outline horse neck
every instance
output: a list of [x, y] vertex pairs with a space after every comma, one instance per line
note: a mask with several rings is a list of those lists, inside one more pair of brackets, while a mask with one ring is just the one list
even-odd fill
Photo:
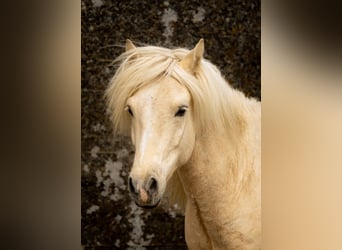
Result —
[[[253, 158], [257, 152], [251, 152], [251, 147], [259, 142], [250, 139], [257, 128], [253, 125], [258, 123], [258, 115], [252, 116], [248, 113], [240, 110], [237, 122], [244, 123], [245, 129], [237, 131], [215, 130], [207, 130], [197, 137], [193, 153], [191, 158], [188, 163], [179, 169], [179, 175], [182, 181], [184, 189], [189, 200], [196, 204], [205, 218], [207, 213], [207, 218], [218, 218], [217, 214], [213, 217], [213, 211], [217, 213], [217, 209], [230, 210], [237, 210], [233, 206], [245, 193], [252, 192], [248, 188], [252, 186], [251, 182], [258, 181], [255, 174], [255, 167], [253, 162], [258, 160]], [[247, 107], [255, 113], [255, 109], [259, 109], [257, 104], [247, 101]], [[228, 218], [220, 218], [224, 220]]]
[[181, 168], [179, 172], [183, 183], [184, 188], [188, 197], [194, 199], [200, 203], [210, 200], [215, 202], [216, 196], [220, 196], [217, 191], [220, 190], [229, 183], [232, 183], [233, 179], [229, 180], [230, 173], [237, 174], [237, 169], [233, 162], [236, 157], [236, 148], [229, 141], [227, 133], [212, 133], [207, 131], [197, 138], [192, 156], [188, 163]]
[[181, 167], [178, 171], [187, 199], [185, 214], [186, 225], [190, 225], [188, 230], [193, 230], [200, 233], [202, 239], [214, 248], [225, 249], [233, 242], [241, 243], [241, 235], [250, 241], [259, 232], [260, 194], [260, 104], [253, 101], [246, 101], [246, 110], [239, 110], [237, 116], [237, 124], [231, 128], [238, 128], [243, 123], [245, 128], [234, 131], [221, 130], [207, 130], [197, 137], [192, 156], [188, 163]]

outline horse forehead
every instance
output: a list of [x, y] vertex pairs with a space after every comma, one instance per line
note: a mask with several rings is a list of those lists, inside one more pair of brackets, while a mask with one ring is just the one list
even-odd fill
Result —
[[190, 100], [190, 95], [188, 91], [184, 86], [180, 84], [175, 80], [170, 79], [168, 80], [163, 80], [156, 83], [148, 84], [138, 91], [135, 97], [138, 101], [146, 105], [150, 104], [153, 105], [155, 104], [160, 105], [169, 104], [169, 103], [177, 105], [178, 102], [185, 102]]

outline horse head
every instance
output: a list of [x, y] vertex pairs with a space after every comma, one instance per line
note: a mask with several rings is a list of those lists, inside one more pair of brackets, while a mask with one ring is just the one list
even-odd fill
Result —
[[[195, 131], [193, 119], [193, 106], [191, 96], [187, 88], [171, 77], [165, 77], [157, 81], [147, 84], [135, 92], [127, 101], [125, 108], [131, 118], [131, 138], [136, 151], [132, 168], [129, 177], [129, 189], [137, 205], [144, 207], [154, 207], [158, 205], [164, 193], [167, 182], [171, 177], [177, 168], [185, 164], [191, 157], [195, 143]], [[203, 51], [203, 40], [201, 40], [196, 47], [185, 56], [178, 64], [183, 69], [191, 74], [195, 71], [202, 57]], [[136, 47], [128, 40], [126, 44], [126, 50], [134, 49]]]

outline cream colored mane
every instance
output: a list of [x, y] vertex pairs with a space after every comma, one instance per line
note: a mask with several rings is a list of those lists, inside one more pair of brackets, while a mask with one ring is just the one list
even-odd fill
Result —
[[120, 65], [111, 81], [106, 93], [108, 104], [111, 110], [111, 118], [114, 125], [114, 131], [125, 134], [129, 134], [130, 122], [129, 116], [124, 111], [127, 99], [133, 95], [138, 89], [161, 78], [172, 77], [185, 86], [191, 94], [194, 108], [194, 117], [197, 130], [199, 132], [203, 129], [229, 129], [235, 131], [244, 127], [243, 121], [239, 121], [235, 110], [239, 110], [238, 105], [245, 105], [239, 98], [241, 93], [231, 88], [214, 65], [207, 60], [203, 59], [196, 73], [196, 78], [191, 75], [181, 68], [177, 63], [190, 51], [186, 49], [175, 49], [173, 50], [151, 46], [134, 48], [124, 53], [114, 61]]

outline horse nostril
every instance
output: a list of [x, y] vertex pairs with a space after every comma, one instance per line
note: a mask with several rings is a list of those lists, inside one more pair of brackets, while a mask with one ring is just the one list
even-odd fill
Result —
[[132, 193], [137, 194], [137, 192], [135, 188], [131, 177], [129, 177], [129, 188]]
[[150, 185], [149, 189], [151, 192], [155, 192], [157, 190], [158, 186], [157, 180], [156, 179], [152, 177], [150, 181]]

